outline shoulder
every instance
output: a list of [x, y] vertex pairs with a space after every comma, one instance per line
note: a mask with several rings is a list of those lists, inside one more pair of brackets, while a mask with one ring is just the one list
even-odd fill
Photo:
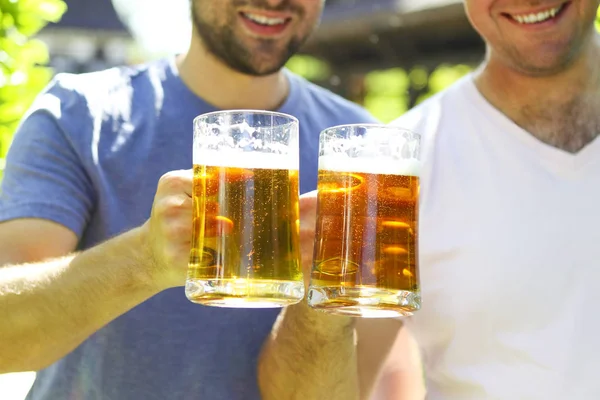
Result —
[[475, 88], [471, 76], [467, 75], [447, 88], [424, 101], [390, 123], [391, 125], [406, 129], [416, 133], [420, 136], [419, 157], [422, 165], [421, 176], [424, 187], [423, 193], [427, 193], [428, 185], [436, 163], [440, 156], [439, 152], [447, 153], [456, 147], [440, 145], [444, 138], [453, 137], [465, 127], [465, 121], [471, 122], [470, 118], [474, 111], [473, 99], [471, 93]]
[[431, 129], [435, 129], [438, 125], [443, 102], [443, 94], [441, 93], [435, 95], [414, 107], [390, 123], [390, 125], [404, 128], [415, 132], [423, 136]]
[[317, 85], [295, 74], [288, 71], [288, 75], [302, 94], [301, 105], [311, 112], [324, 117], [336, 124], [361, 123], [378, 122], [376, 118], [369, 113], [366, 109], [359, 105], [338, 95], [327, 89]]
[[145, 80], [153, 68], [152, 63], [138, 66], [121, 66], [95, 72], [79, 74], [61, 73], [56, 75], [46, 89], [42, 93], [40, 97], [41, 101], [58, 101], [63, 109], [79, 105], [86, 105], [92, 112], [109, 98], [121, 96], [130, 96], [132, 85], [138, 80]]
[[50, 120], [59, 126], [61, 131], [68, 135], [85, 136], [90, 130], [95, 122], [99, 122], [111, 119], [118, 119], [124, 113], [130, 112], [135, 87], [142, 81], [149, 81], [152, 70], [158, 68], [157, 62], [143, 65], [117, 67], [95, 72], [79, 74], [63, 73], [57, 74], [40, 94], [36, 98], [24, 117], [23, 125], [33, 120], [45, 121], [46, 125]]

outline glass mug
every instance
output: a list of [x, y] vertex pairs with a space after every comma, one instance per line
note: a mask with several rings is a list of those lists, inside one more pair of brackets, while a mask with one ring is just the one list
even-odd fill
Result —
[[193, 196], [193, 235], [185, 291], [189, 301], [210, 306], [248, 308], [264, 308], [281, 307], [299, 302], [304, 296], [304, 287], [299, 254], [299, 124], [296, 118], [282, 113], [240, 110], [214, 112], [198, 116], [194, 121], [193, 155], [194, 171]]
[[419, 159], [419, 135], [398, 127], [379, 125], [344, 125], [323, 130], [320, 138], [316, 237], [310, 287], [308, 293], [308, 303], [312, 307], [329, 313], [365, 317], [388, 317], [407, 316], [420, 309], [421, 302], [419, 285], [418, 244]]

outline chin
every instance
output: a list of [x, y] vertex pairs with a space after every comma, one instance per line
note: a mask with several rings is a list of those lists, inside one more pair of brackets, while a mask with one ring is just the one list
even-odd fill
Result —
[[264, 69], [262, 69], [256, 70], [254, 75], [257, 76], [268, 76], [276, 73], [280, 71], [283, 67], [284, 66], [279, 66], [270, 68]]
[[280, 71], [284, 67], [282, 66], [267, 68], [263, 68], [251, 66], [229, 65], [229, 67], [236, 71], [246, 75], [257, 77], [262, 77], [271, 75]]
[[517, 69], [526, 75], [542, 77], [555, 75], [563, 72], [570, 68], [574, 60], [570, 58], [565, 58], [544, 60], [540, 57], [535, 59], [535, 61], [528, 62], [521, 60], [515, 64]]
[[276, 62], [270, 61], [271, 62], [266, 62], [246, 63], [245, 67], [243, 72], [250, 75], [258, 77], [271, 75], [278, 72], [285, 66], [286, 61], [284, 62], [280, 61]]
[[499, 64], [503, 64], [504, 67], [524, 75], [531, 76], [548, 76], [560, 73], [568, 69], [574, 64], [577, 59], [577, 55], [572, 51], [534, 51], [522, 49], [518, 50], [513, 48], [512, 51], [501, 53], [495, 53], [496, 57], [492, 56], [489, 61], [495, 60]]

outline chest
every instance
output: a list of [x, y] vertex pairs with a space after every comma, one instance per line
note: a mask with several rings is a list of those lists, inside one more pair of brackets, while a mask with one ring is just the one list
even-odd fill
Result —
[[424, 192], [420, 216], [420, 255], [423, 308], [439, 314], [437, 318], [466, 319], [484, 315], [490, 329], [500, 329], [521, 319], [524, 324], [534, 319], [541, 324], [554, 318], [557, 312], [568, 312], [600, 301], [595, 285], [600, 276], [600, 214], [597, 210], [600, 203], [600, 170], [567, 179], [518, 157], [495, 159], [493, 152], [461, 158], [439, 155], [429, 175], [423, 178]]
[[600, 97], [590, 95], [561, 104], [547, 104], [536, 102], [536, 104], [519, 107], [515, 113], [514, 118], [518, 125], [542, 142], [570, 153], [576, 153], [592, 142], [600, 133]]

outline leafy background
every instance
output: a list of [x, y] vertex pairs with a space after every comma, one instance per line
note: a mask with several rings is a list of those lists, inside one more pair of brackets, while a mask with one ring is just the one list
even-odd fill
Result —
[[1, 71], [0, 78], [0, 178], [4, 165], [4, 161], [11, 139], [20, 119], [31, 104], [35, 97], [44, 87], [52, 77], [52, 71], [45, 66], [49, 60], [49, 55], [45, 44], [34, 38], [35, 34], [49, 22], [57, 22], [66, 10], [66, 4], [61, 0], [0, 0], [0, 67]]

